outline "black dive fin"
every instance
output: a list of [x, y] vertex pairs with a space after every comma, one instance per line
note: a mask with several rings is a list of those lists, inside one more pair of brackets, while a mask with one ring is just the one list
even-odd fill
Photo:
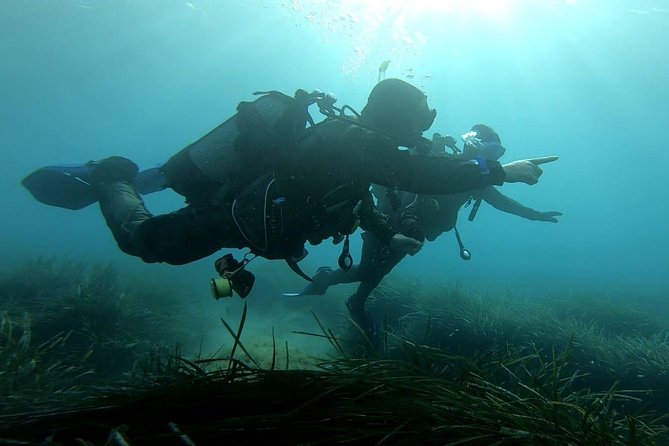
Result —
[[291, 270], [297, 274], [301, 277], [310, 282], [313, 282], [313, 279], [303, 272], [297, 263], [297, 262], [291, 259], [286, 259], [286, 262], [291, 269]]
[[[91, 181], [91, 174], [94, 166], [90, 164], [48, 166], [38, 169], [27, 176], [22, 181], [22, 185], [40, 202], [49, 205], [74, 210], [78, 210], [97, 202]], [[166, 180], [159, 166], [138, 172], [134, 180], [134, 184], [138, 192], [144, 195], [166, 189]]]

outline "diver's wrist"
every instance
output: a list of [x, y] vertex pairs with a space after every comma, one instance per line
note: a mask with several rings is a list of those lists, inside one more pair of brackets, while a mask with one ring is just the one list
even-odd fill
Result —
[[471, 161], [478, 165], [479, 169], [480, 172], [482, 176], [486, 176], [489, 175], [490, 171], [488, 167], [487, 160], [483, 157], [479, 155], [478, 155]]

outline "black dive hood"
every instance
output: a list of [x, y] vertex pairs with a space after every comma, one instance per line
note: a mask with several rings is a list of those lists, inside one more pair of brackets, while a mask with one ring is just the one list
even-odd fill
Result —
[[428, 108], [426, 95], [413, 85], [399, 79], [385, 79], [380, 82], [372, 89], [367, 102], [361, 113], [361, 119], [394, 139], [402, 146], [411, 147], [415, 146], [420, 134], [431, 126], [436, 116], [436, 110]]

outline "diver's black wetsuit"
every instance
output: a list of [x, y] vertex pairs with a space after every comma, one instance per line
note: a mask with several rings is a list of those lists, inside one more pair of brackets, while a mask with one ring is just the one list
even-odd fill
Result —
[[[265, 162], [264, 167], [234, 186], [208, 178], [198, 170], [188, 158], [188, 148], [173, 157], [165, 167], [169, 185], [186, 196], [189, 205], [173, 213], [154, 216], [145, 208], [142, 199], [127, 182], [108, 182], [97, 185], [101, 210], [121, 249], [148, 262], [187, 263], [207, 256], [222, 248], [250, 248], [257, 254], [270, 259], [300, 257], [305, 241], [316, 244], [327, 238], [350, 233], [358, 223], [383, 243], [387, 243], [396, 232], [384, 216], [375, 209], [368, 192], [371, 183], [422, 194], [442, 194], [475, 190], [504, 182], [505, 174], [499, 163], [492, 161], [488, 163], [489, 174], [482, 173], [476, 163], [439, 157], [416, 156], [398, 148], [393, 139], [345, 120], [328, 119], [308, 129], [293, 148], [276, 152], [270, 162]], [[246, 166], [239, 166], [239, 176], [248, 171]]]

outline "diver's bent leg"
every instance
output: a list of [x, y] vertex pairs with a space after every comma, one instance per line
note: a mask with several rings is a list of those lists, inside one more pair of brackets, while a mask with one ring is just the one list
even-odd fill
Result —
[[233, 220], [230, 206], [202, 208], [190, 206], [173, 213], [157, 216], [143, 222], [132, 231], [131, 237], [134, 246], [138, 247], [140, 256], [147, 262], [165, 262], [177, 265], [188, 263], [208, 256], [223, 248], [229, 248], [240, 249], [245, 247], [244, 240]]
[[154, 216], [147, 210], [141, 197], [130, 184], [124, 182], [103, 183], [97, 186], [100, 208], [120, 248], [126, 253], [140, 257], [147, 263], [164, 262], [177, 265], [188, 263], [210, 255], [223, 247], [234, 248], [243, 248], [242, 238], [235, 226], [228, 207], [220, 207], [200, 208], [188, 207], [170, 214]]
[[[366, 301], [373, 291], [390, 271], [406, 256], [406, 252], [388, 249], [384, 249], [374, 252], [367, 252], [374, 255], [367, 257], [363, 257], [363, 263], [361, 264], [361, 272], [364, 277], [355, 293], [346, 300], [346, 305], [352, 318], [367, 334], [372, 336], [376, 334], [376, 327], [372, 315], [365, 309]], [[370, 240], [368, 245], [382, 246], [374, 243]], [[371, 237], [364, 240], [367, 245]], [[374, 262], [369, 261], [364, 259], [374, 259]], [[367, 268], [362, 268], [363, 264]]]
[[138, 256], [140, 255], [132, 237], [133, 231], [142, 223], [152, 218], [152, 214], [147, 210], [141, 197], [136, 191], [132, 185], [124, 181], [111, 182], [98, 184], [96, 188], [100, 208], [108, 226], [121, 250], [129, 254]]
[[138, 170], [135, 163], [125, 158], [113, 156], [103, 160], [90, 162], [90, 166], [94, 168], [91, 177], [102, 213], [120, 249], [128, 254], [140, 257], [147, 262], [166, 262], [174, 264], [183, 264], [210, 255], [223, 246], [240, 247], [239, 234], [232, 223], [229, 209], [224, 207], [212, 207], [201, 209], [187, 208], [174, 213], [154, 217], [146, 208], [142, 198], [132, 184]]
[[364, 314], [364, 308], [365, 302], [373, 290], [381, 281], [387, 273], [386, 260], [387, 256], [390, 251], [389, 247], [372, 234], [368, 232], [363, 232], [362, 237], [363, 241], [361, 261], [356, 274], [361, 282], [356, 292], [347, 300], [347, 306], [352, 313], [359, 313]]
[[361, 258], [360, 264], [354, 266], [348, 271], [342, 269], [332, 270], [319, 281], [327, 284], [328, 286], [337, 284], [348, 283], [361, 282], [381, 273], [380, 281], [385, 273], [381, 272], [386, 268], [383, 265], [387, 245], [383, 243], [376, 237], [366, 231], [362, 235], [363, 242]]

